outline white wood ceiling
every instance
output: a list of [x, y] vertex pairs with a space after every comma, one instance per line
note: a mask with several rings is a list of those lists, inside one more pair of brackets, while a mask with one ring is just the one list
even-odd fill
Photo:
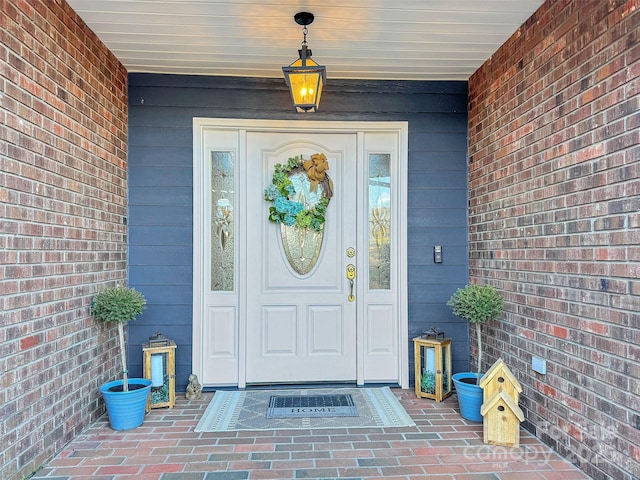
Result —
[[409, 80], [465, 80], [508, 39], [545, 0], [141, 0], [67, 0], [70, 5], [118, 58], [130, 72], [267, 77], [282, 77], [281, 67], [294, 61], [303, 38], [302, 28], [294, 22], [293, 15], [301, 10], [315, 14], [315, 21], [310, 25], [307, 40], [315, 61], [327, 67], [327, 78]]

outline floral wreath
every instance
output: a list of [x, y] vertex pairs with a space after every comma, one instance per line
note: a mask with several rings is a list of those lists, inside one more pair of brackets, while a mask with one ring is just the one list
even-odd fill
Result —
[[[304, 229], [310, 228], [318, 232], [322, 231], [325, 220], [326, 209], [333, 194], [333, 184], [326, 172], [329, 168], [326, 156], [322, 154], [313, 154], [309, 160], [305, 160], [300, 156], [289, 158], [286, 164], [276, 164], [272, 182], [264, 191], [265, 200], [274, 204], [269, 207], [269, 220], [273, 222]], [[322, 186], [320, 198], [315, 201], [305, 198], [297, 191], [291, 178], [300, 173], [304, 173], [310, 185], [310, 192], [317, 193], [318, 185]]]

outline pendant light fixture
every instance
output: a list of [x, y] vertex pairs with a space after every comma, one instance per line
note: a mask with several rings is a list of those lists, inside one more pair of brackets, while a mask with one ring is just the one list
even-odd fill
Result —
[[314, 14], [307, 12], [299, 12], [294, 17], [295, 22], [303, 27], [303, 33], [304, 37], [301, 48], [298, 52], [300, 57], [287, 67], [282, 67], [286, 82], [290, 89], [294, 106], [297, 112], [315, 112], [318, 108], [323, 88], [326, 82], [326, 68], [319, 65], [311, 59], [312, 52], [308, 47], [306, 38], [308, 31], [307, 26], [311, 24], [314, 19]]

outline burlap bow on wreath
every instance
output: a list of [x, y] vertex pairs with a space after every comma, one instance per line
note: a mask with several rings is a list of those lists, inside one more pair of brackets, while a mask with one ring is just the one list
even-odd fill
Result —
[[310, 181], [310, 190], [316, 193], [318, 184], [324, 181], [326, 176], [325, 172], [329, 169], [329, 165], [326, 156], [322, 153], [311, 155], [310, 159], [303, 162], [303, 166]]

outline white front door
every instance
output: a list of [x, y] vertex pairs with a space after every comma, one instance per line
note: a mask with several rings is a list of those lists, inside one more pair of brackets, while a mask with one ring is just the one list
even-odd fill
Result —
[[[204, 386], [326, 382], [395, 383], [408, 388], [408, 323], [406, 289], [406, 194], [407, 126], [405, 122], [313, 122], [209, 119], [194, 119], [194, 208], [193, 369]], [[306, 159], [319, 152], [326, 156], [334, 192], [327, 209], [321, 246], [317, 250], [308, 246], [311, 236], [296, 237], [295, 230], [284, 235], [280, 225], [268, 220], [270, 203], [265, 201], [264, 190], [272, 181], [274, 166], [298, 155]], [[355, 270], [353, 288], [346, 272], [350, 266]], [[301, 242], [306, 246], [303, 254], [298, 250]]]
[[[355, 265], [355, 259], [347, 255], [350, 247], [355, 252], [357, 219], [356, 134], [251, 132], [247, 136], [247, 155], [253, 165], [247, 180], [247, 220], [250, 227], [247, 255], [247, 334], [246, 383], [276, 383], [334, 381], [356, 381], [356, 320], [355, 281], [353, 298], [346, 272], [347, 265]], [[307, 161], [314, 154], [325, 154], [330, 169], [325, 173], [332, 179], [333, 193], [325, 216], [326, 220], [323, 233], [307, 235], [305, 230], [284, 227], [268, 220], [269, 204], [265, 201], [263, 190], [271, 183], [275, 164], [286, 164], [289, 158], [300, 156]], [[284, 248], [283, 234], [296, 244], [303, 241], [312, 243], [298, 270], [306, 273], [295, 271], [300, 259], [291, 257], [299, 253]]]

